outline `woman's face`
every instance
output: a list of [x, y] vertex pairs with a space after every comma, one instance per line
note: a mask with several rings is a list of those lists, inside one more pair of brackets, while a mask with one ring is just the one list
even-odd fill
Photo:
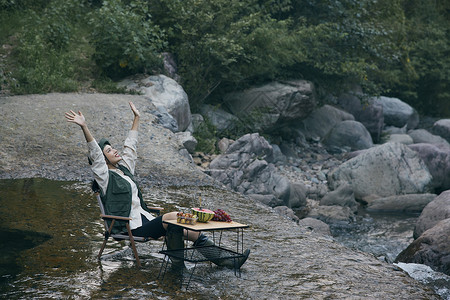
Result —
[[110, 145], [106, 145], [103, 150], [103, 152], [106, 157], [110, 163], [114, 165], [118, 163], [122, 159], [117, 150], [112, 148]]

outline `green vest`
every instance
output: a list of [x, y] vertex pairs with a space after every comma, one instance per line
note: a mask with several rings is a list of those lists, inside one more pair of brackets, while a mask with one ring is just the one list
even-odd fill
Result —
[[[114, 171], [109, 171], [109, 182], [106, 190], [106, 194], [102, 194], [101, 197], [105, 210], [106, 214], [125, 217], [129, 217], [131, 209], [132, 199], [132, 189], [130, 183]], [[125, 166], [119, 165], [119, 169], [136, 184], [141, 205], [144, 210], [149, 211], [143, 199], [142, 194], [138, 185], [130, 171]], [[115, 234], [127, 232], [125, 221], [116, 220], [112, 229], [112, 233]], [[112, 221], [108, 220], [108, 225], [110, 225]]]

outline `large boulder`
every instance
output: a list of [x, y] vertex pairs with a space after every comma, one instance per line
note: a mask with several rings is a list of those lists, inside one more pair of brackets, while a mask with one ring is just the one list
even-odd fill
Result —
[[415, 194], [429, 192], [432, 178], [426, 166], [417, 153], [406, 146], [398, 143], [388, 143], [366, 150], [357, 156], [345, 162], [328, 174], [329, 187], [334, 190], [344, 182], [348, 183], [352, 186], [356, 199], [362, 199], [367, 196], [372, 195], [377, 195], [380, 197], [385, 197], [402, 194]]
[[255, 128], [262, 129], [267, 129], [271, 128], [276, 124], [282, 124], [287, 122], [291, 122], [303, 119], [309, 115], [317, 105], [316, 93], [313, 83], [305, 80], [296, 80], [298, 81], [277, 82], [273, 82], [263, 86], [246, 90], [241, 92], [236, 92], [228, 94], [224, 97], [224, 103], [233, 115], [245, 117]]
[[416, 128], [419, 122], [419, 117], [417, 111], [407, 104], [399, 99], [381, 96], [374, 99], [375, 102], [382, 105], [383, 111], [384, 121], [386, 125], [391, 125], [397, 127], [404, 127], [406, 124], [408, 129], [412, 129]]
[[379, 143], [384, 124], [383, 108], [381, 104], [375, 102], [374, 99], [365, 99], [363, 94], [360, 92], [354, 92], [352, 93], [346, 93], [339, 96], [338, 101], [339, 105], [346, 111], [350, 113], [354, 116], [355, 120], [361, 122], [367, 129], [371, 135], [374, 142]]
[[442, 193], [426, 206], [423, 210], [421, 214], [416, 223], [413, 236], [417, 239], [422, 233], [436, 225], [440, 221], [445, 219], [450, 218], [450, 190]]
[[438, 135], [434, 135], [428, 131], [424, 129], [415, 129], [417, 130], [412, 130], [408, 132], [408, 135], [413, 139], [413, 143], [416, 144], [422, 143], [433, 144], [442, 144], [450, 146], [450, 144], [445, 139]]
[[424, 208], [429, 203], [435, 199], [437, 195], [428, 193], [423, 194], [417, 194], [397, 195], [388, 197], [371, 199], [370, 197], [367, 206], [367, 211], [374, 212], [384, 212], [407, 213], [420, 213]]
[[118, 83], [118, 85], [124, 87], [128, 90], [137, 92], [151, 100], [156, 107], [161, 106], [165, 107], [170, 114], [174, 117], [177, 122], [179, 131], [185, 131], [191, 122], [191, 115], [188, 97], [181, 85], [180, 85], [174, 80], [164, 75], [154, 75], [156, 76], [142, 77], [136, 77], [128, 78]]
[[314, 218], [307, 217], [298, 221], [299, 226], [304, 227], [309, 230], [315, 233], [317, 233], [328, 236], [332, 236], [330, 228], [330, 226], [324, 222]]
[[371, 148], [373, 146], [373, 142], [370, 134], [367, 130], [362, 123], [355, 121], [349, 120], [341, 122], [334, 127], [323, 140], [323, 142], [326, 147], [330, 152], [337, 153], [346, 152]]
[[245, 135], [237, 140], [228, 147], [224, 155], [220, 155], [211, 162], [209, 172], [211, 176], [229, 188], [241, 193], [249, 196], [265, 204], [273, 207], [278, 206], [299, 207], [306, 204], [306, 188], [298, 184], [293, 184], [284, 176], [280, 175], [277, 171], [275, 166], [267, 161], [272, 159], [273, 155], [273, 150], [270, 144], [262, 137], [256, 133]]
[[220, 132], [228, 130], [233, 130], [237, 124], [239, 120], [237, 117], [227, 112], [219, 107], [214, 106], [205, 104], [201, 106], [200, 110], [202, 115], [207, 118], [210, 123], [215, 126], [218, 131]]
[[409, 145], [410, 148], [418, 153], [418, 154], [427, 166], [430, 173], [433, 177], [432, 183], [433, 187], [438, 191], [442, 191], [450, 189], [450, 147], [445, 144], [426, 144], [422, 143], [420, 144], [415, 144]]
[[450, 142], [450, 119], [443, 119], [436, 122], [435, 122], [432, 128], [433, 135], [434, 134], [440, 136]]
[[326, 194], [319, 202], [321, 206], [335, 206], [335, 205], [344, 207], [348, 207], [354, 212], [356, 212], [358, 208], [358, 205], [355, 199], [354, 193], [352, 187], [348, 184], [342, 184], [339, 188]]
[[450, 275], [450, 217], [441, 221], [434, 226], [423, 233], [404, 250], [397, 256], [396, 261], [399, 262], [424, 264], [433, 268], [434, 270]]
[[313, 112], [305, 119], [295, 125], [303, 134], [307, 139], [322, 139], [336, 126], [343, 121], [350, 120], [354, 120], [354, 116], [347, 112], [329, 105], [324, 105]]

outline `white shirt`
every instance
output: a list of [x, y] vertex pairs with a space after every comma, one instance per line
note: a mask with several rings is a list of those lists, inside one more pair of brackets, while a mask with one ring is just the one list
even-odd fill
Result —
[[[92, 162], [93, 162], [91, 168], [94, 174], [95, 179], [104, 195], [108, 186], [109, 178], [109, 172], [103, 153], [95, 140], [88, 143], [89, 155]], [[110, 170], [115, 172], [130, 183], [132, 191], [132, 203], [129, 217], [131, 218], [130, 223], [130, 228], [135, 229], [142, 226], [141, 213], [149, 220], [155, 219], [153, 215], [143, 209], [140, 204], [140, 200], [138, 196], [138, 190], [136, 184], [128, 176], [124, 175], [122, 171], [118, 169]], [[131, 129], [124, 143], [124, 148], [121, 156], [122, 160], [118, 163], [124, 166], [134, 175], [137, 156], [136, 148], [137, 142], [138, 132]]]

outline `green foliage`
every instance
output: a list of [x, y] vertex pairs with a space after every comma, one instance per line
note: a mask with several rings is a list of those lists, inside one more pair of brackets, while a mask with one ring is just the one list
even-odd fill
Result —
[[24, 22], [22, 29], [18, 34], [18, 43], [13, 56], [15, 63], [15, 67], [12, 71], [17, 82], [11, 85], [11, 91], [14, 93], [42, 93], [54, 91], [66, 92], [71, 91], [77, 91], [80, 77], [80, 68], [84, 65], [79, 62], [80, 58], [79, 49], [74, 40], [74, 20], [80, 17], [83, 10], [83, 4], [75, 0], [69, 1], [55, 1], [50, 5], [38, 13], [34, 11], [27, 11], [28, 17]]
[[216, 146], [217, 140], [217, 130], [215, 126], [206, 118], [205, 121], [199, 124], [199, 125], [195, 130], [193, 134], [197, 141], [196, 151], [212, 154], [217, 152]]
[[403, 0], [168, 0], [0, 0], [0, 42], [14, 47], [14, 56], [0, 49], [1, 55], [8, 54], [8, 61], [2, 67], [2, 81], [9, 81], [14, 93], [35, 93], [78, 90], [83, 87], [116, 92], [112, 79], [140, 72], [161, 72], [161, 51], [169, 51], [175, 55], [182, 84], [189, 96], [191, 107], [194, 111], [204, 102], [220, 101], [222, 93], [277, 79], [302, 78], [314, 81], [320, 92], [339, 94], [342, 89], [358, 84], [369, 94], [382, 94], [399, 97], [424, 113], [445, 116], [450, 116], [450, 45], [447, 40], [450, 32], [449, 1]]
[[177, 54], [180, 75], [183, 79], [183, 85], [190, 97], [191, 107], [195, 108], [199, 105], [219, 86], [223, 89], [228, 89], [261, 79], [274, 78], [278, 73], [281, 66], [296, 58], [296, 53], [290, 45], [290, 40], [295, 40], [289, 33], [287, 21], [278, 21], [258, 11], [258, 1], [218, 0], [214, 1], [204, 0], [155, 0], [150, 2], [151, 11], [160, 26], [166, 29], [169, 35], [170, 50]]
[[131, 1], [129, 5], [125, 5], [119, 0], [112, 0], [110, 1], [105, 1], [102, 7], [91, 14], [90, 23], [92, 27], [91, 41], [95, 49], [94, 59], [98, 66], [109, 76], [115, 78], [134, 73], [149, 71], [155, 68], [159, 68], [161, 64], [161, 57], [160, 52], [166, 45], [165, 37], [163, 31], [152, 23], [150, 14], [147, 12], [147, 8], [143, 1]]

